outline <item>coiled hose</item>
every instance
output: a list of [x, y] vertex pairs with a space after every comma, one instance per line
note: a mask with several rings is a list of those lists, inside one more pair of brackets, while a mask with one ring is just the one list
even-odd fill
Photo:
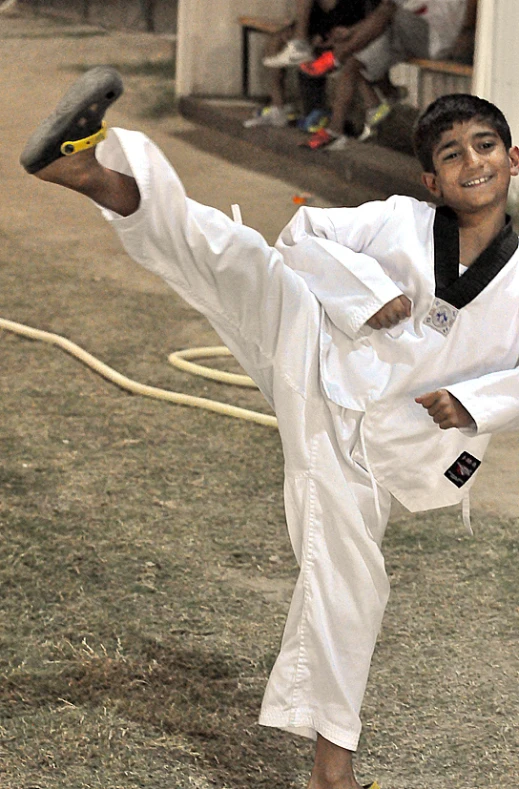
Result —
[[[0, 318], [0, 328], [34, 340], [55, 345], [78, 359], [97, 373], [119, 387], [132, 393], [181, 405], [200, 408], [224, 415], [272, 427], [277, 427], [277, 419], [272, 416], [205, 398], [185, 394], [143, 384], [126, 377], [104, 363], [71, 341], [59, 335], [34, 328], [5, 319]], [[169, 362], [179, 369], [214, 380], [244, 387], [257, 388], [252, 379], [245, 375], [234, 374], [193, 363], [189, 359], [230, 356], [230, 351], [224, 346], [190, 349], [173, 353], [168, 356]]]

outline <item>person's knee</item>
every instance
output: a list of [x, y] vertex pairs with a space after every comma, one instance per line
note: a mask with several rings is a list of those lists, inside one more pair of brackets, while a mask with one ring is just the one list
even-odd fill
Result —
[[329, 13], [330, 12], [334, 9], [337, 4], [337, 0], [317, 0], [317, 1], [319, 5], [325, 13]]
[[294, 35], [295, 25], [293, 24], [288, 25], [278, 32], [269, 36], [265, 48], [265, 55], [270, 56], [275, 55], [282, 50], [285, 45], [293, 38]]
[[362, 64], [358, 59], [353, 56], [347, 58], [343, 66], [343, 68], [348, 70], [351, 73], [356, 75], [361, 73], [362, 68]]
[[349, 56], [342, 65], [339, 75], [339, 81], [344, 82], [356, 81], [360, 76], [362, 68], [362, 64], [352, 56]]

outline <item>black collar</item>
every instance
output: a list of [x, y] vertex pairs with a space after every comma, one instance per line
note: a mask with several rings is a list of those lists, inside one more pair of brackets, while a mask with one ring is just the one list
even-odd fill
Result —
[[518, 248], [519, 240], [512, 227], [511, 219], [507, 214], [505, 226], [489, 245], [460, 277], [459, 272], [459, 229], [456, 214], [452, 209], [443, 206], [436, 209], [433, 233], [434, 240], [435, 296], [460, 309], [475, 299], [495, 277], [512, 257]]

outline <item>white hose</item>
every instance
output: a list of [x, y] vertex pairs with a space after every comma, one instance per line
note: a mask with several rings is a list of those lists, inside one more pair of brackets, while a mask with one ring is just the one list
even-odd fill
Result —
[[[121, 388], [136, 394], [188, 406], [201, 408], [225, 415], [277, 428], [277, 419], [272, 416], [208, 399], [171, 391], [139, 383], [122, 375], [71, 341], [59, 335], [0, 318], [0, 328], [23, 336], [33, 340], [41, 341], [55, 345], [77, 358], [96, 372]], [[171, 354], [169, 358], [174, 365], [193, 373], [214, 379], [243, 386], [256, 386], [248, 376], [232, 374], [190, 363], [185, 358], [231, 355], [227, 348], [217, 347], [213, 348], [192, 349]]]
[[212, 346], [183, 350], [174, 352], [169, 355], [168, 360], [172, 365], [186, 372], [233, 385], [252, 388], [257, 388], [256, 384], [249, 376], [241, 374], [235, 374], [201, 365], [195, 364], [189, 361], [190, 359], [216, 357], [228, 357], [233, 356], [226, 346]]

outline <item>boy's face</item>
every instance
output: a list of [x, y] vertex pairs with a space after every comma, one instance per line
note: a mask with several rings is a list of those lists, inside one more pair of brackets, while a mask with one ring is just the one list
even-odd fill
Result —
[[510, 177], [519, 173], [519, 149], [514, 147], [507, 151], [503, 142], [496, 131], [486, 122], [475, 119], [465, 122], [457, 123], [449, 130], [445, 131], [433, 151], [433, 162], [435, 173], [422, 173], [422, 181], [434, 197], [439, 199], [458, 213], [474, 213], [494, 207], [505, 207], [508, 193]]

